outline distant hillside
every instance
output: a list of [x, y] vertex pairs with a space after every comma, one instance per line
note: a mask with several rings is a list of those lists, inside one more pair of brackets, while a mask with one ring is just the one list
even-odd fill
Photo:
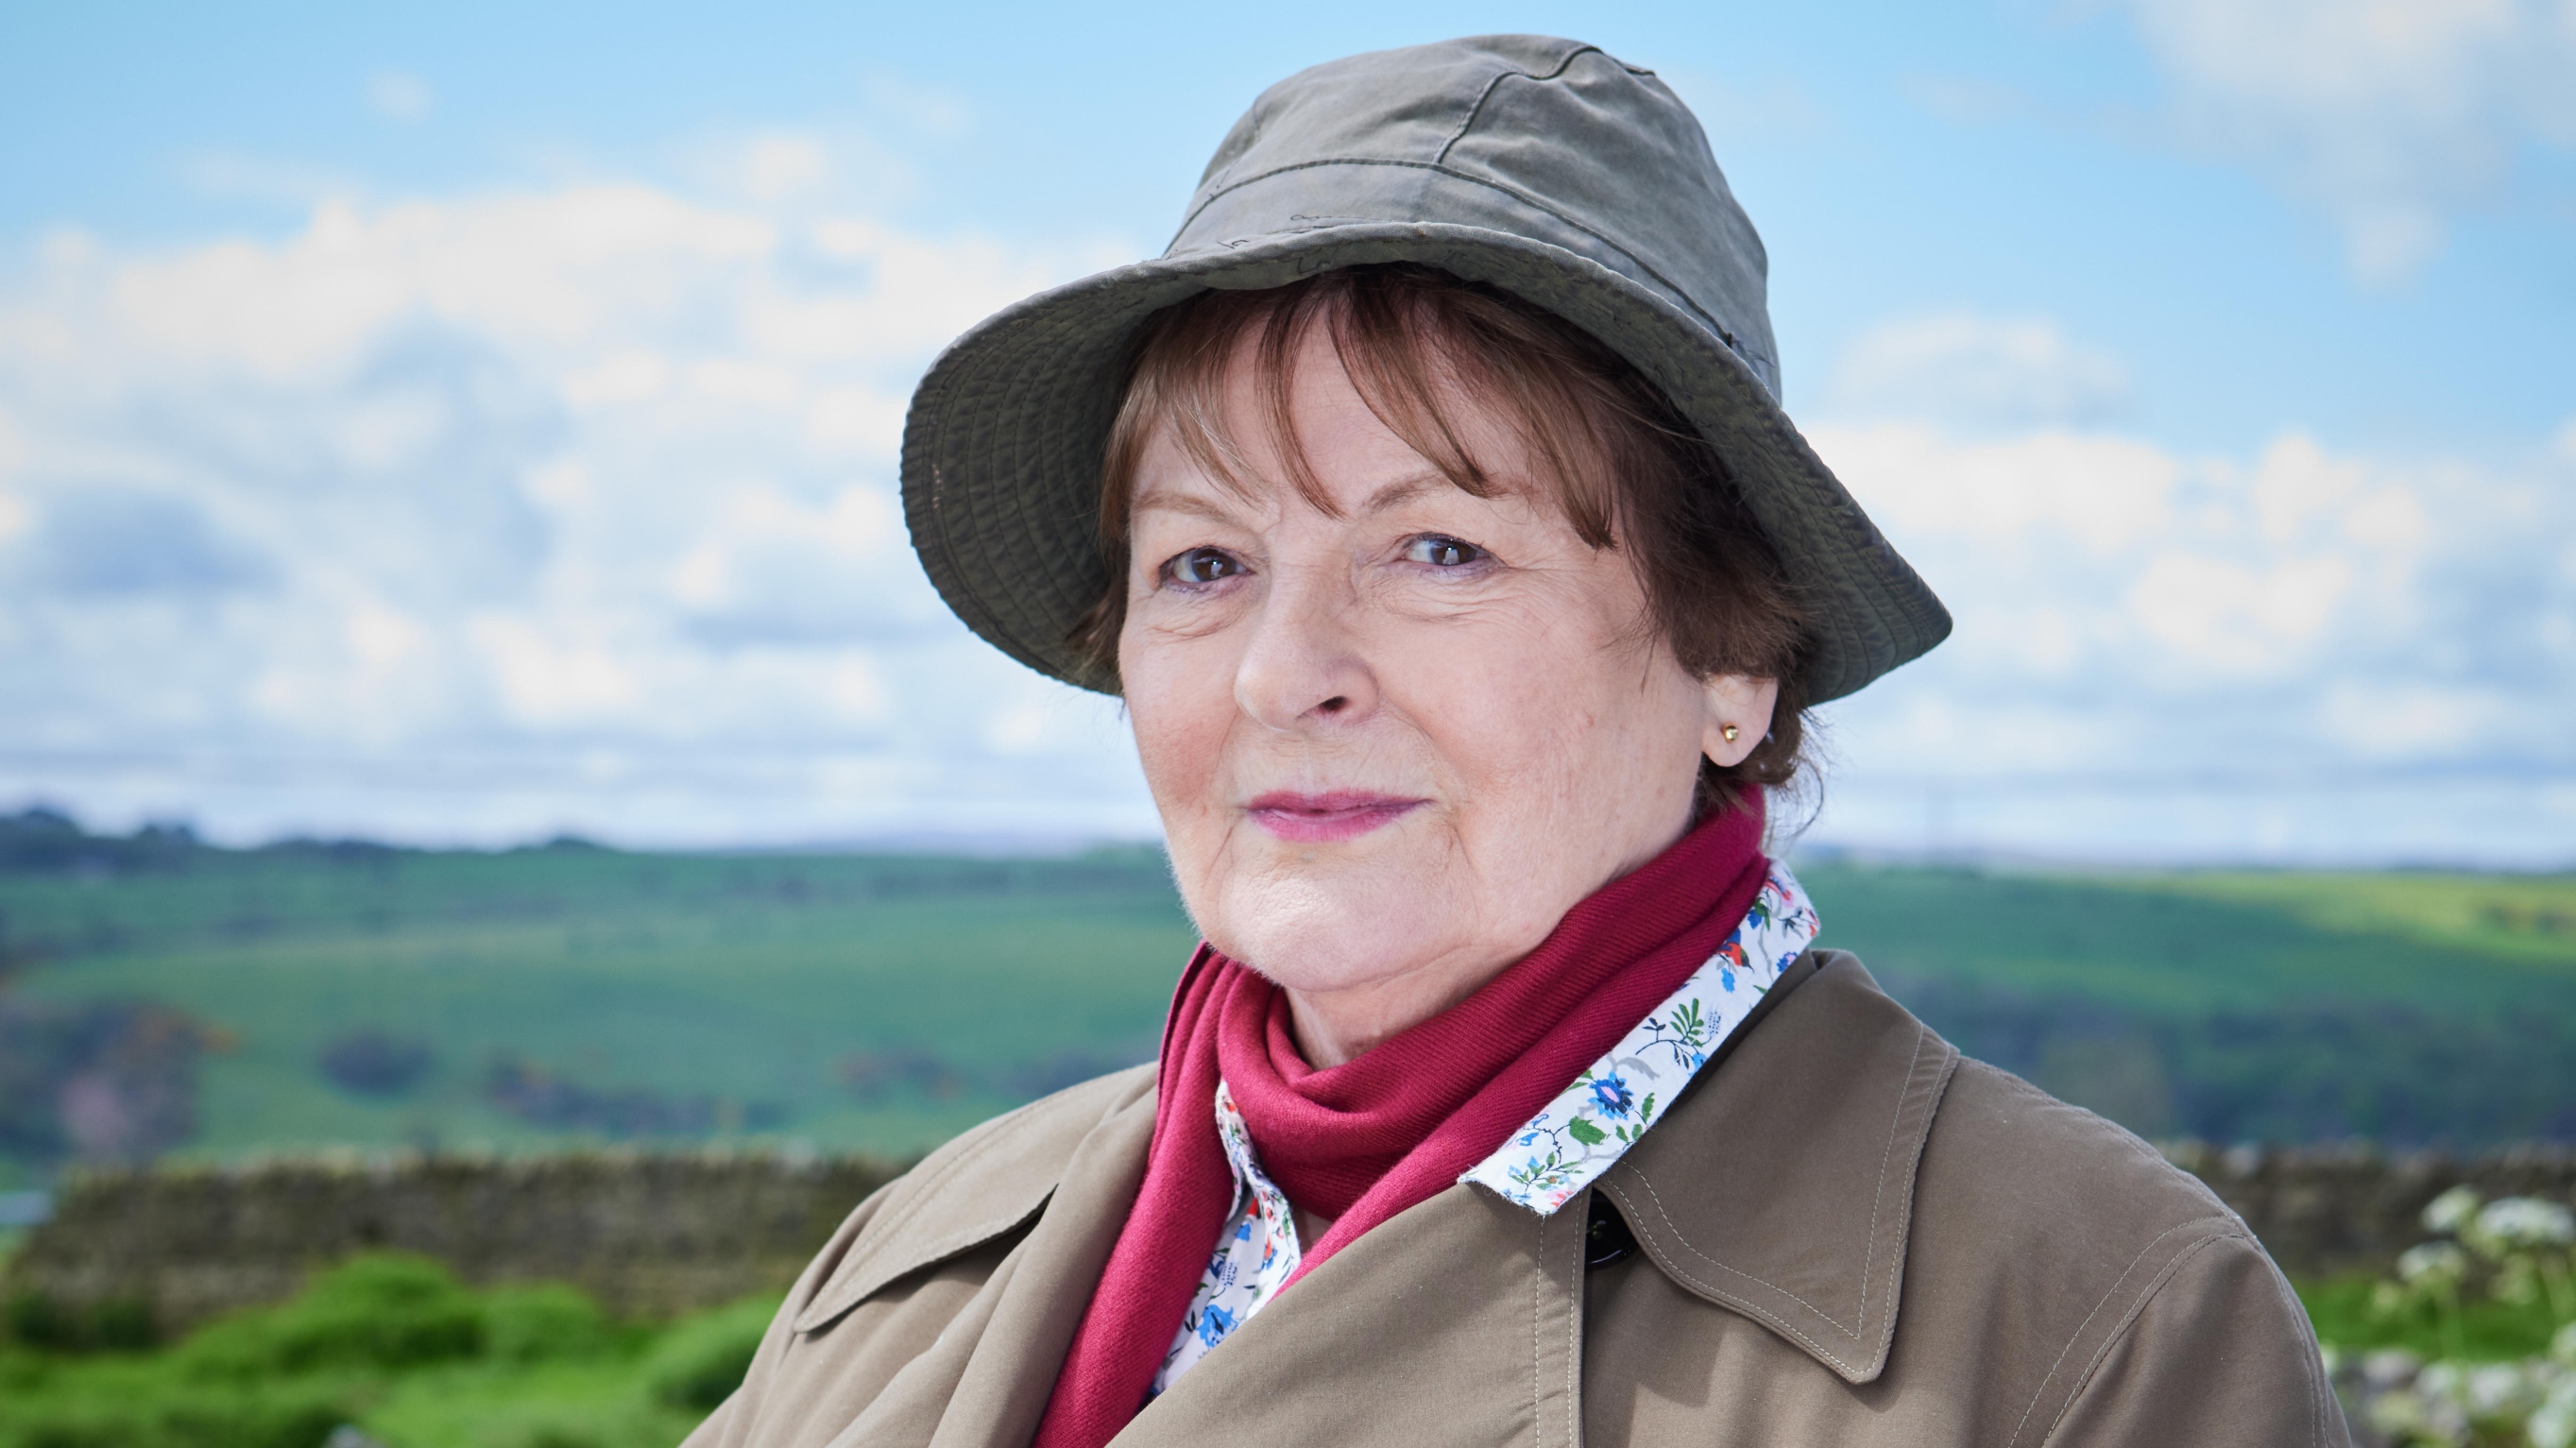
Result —
[[[573, 1140], [761, 1135], [829, 1146], [914, 1151], [1031, 1095], [1150, 1056], [1172, 980], [1193, 939], [1158, 853], [1136, 849], [1062, 859], [640, 855], [569, 844], [489, 854], [315, 844], [244, 852], [195, 847], [128, 870], [102, 866], [96, 851], [70, 865], [0, 871], [0, 944], [15, 974], [0, 996], [0, 1045], [42, 1030], [91, 1041], [109, 1017], [151, 1007], [195, 1081], [189, 1151], [217, 1154], [337, 1142], [518, 1146]], [[54, 1114], [63, 1084], [114, 1077], [115, 1052], [99, 1046], [89, 1057], [58, 1047], [51, 1081], [0, 1069], [0, 1118]], [[38, 1172], [79, 1143], [77, 1130], [0, 1139], [0, 1171]]]
[[[1194, 939], [1158, 854], [1146, 849], [1022, 861], [923, 856], [649, 855], [567, 843], [505, 852], [430, 852], [344, 842], [217, 850], [172, 827], [105, 841], [51, 815], [0, 820], [0, 1186], [79, 1156], [136, 1159], [166, 1150], [221, 1155], [325, 1143], [526, 1146], [575, 1140], [752, 1138], [894, 1152], [918, 1149], [990, 1113], [1085, 1075], [1149, 1057], [1172, 982]], [[2531, 1137], [2576, 1138], [2576, 878], [2215, 873], [2055, 876], [1817, 862], [1802, 867], [1832, 944], [1855, 950], [1901, 998], [1967, 1049], [2153, 1135], [2305, 1141], [2361, 1135], [2466, 1148]]]
[[2368, 1137], [2399, 1145], [2481, 1146], [2522, 1139], [2576, 1140], [2576, 877], [2228, 872], [2063, 876], [1815, 865], [1801, 871], [1824, 916], [1826, 942], [1857, 951], [1897, 996], [1971, 1054], [2003, 1066], [2151, 1136], [2301, 1142]]

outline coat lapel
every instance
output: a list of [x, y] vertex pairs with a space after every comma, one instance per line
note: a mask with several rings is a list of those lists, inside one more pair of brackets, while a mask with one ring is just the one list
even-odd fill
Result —
[[1600, 1181], [1658, 1270], [1698, 1297], [1756, 1320], [1852, 1384], [1873, 1382], [1884, 1371], [1895, 1325], [1913, 1207], [1916, 1169], [1941, 1096], [1959, 1060], [1958, 1052], [1881, 993], [1857, 960], [1841, 952], [1817, 952], [1818, 967], [1720, 1069], [1713, 1069]]
[[[905, 1365], [832, 1442], [833, 1448], [1018, 1448], [1031, 1440], [1074, 1332], [1139, 1188], [1155, 1117], [1151, 1071], [1133, 1073], [1128, 1100], [1111, 1110], [1078, 1146], [1034, 1204], [1037, 1219], [936, 1341]], [[851, 1283], [868, 1291], [829, 1290], [798, 1327], [830, 1329], [832, 1315], [906, 1272], [1013, 1228], [1008, 1193], [998, 1193], [999, 1209], [987, 1214], [961, 1212], [933, 1188], [888, 1245], [851, 1273]]]
[[1199, 1448], [1225, 1441], [1294, 1442], [1389, 1448], [1571, 1448], [1579, 1441], [1584, 1221], [1578, 1210], [1543, 1218], [1473, 1187], [1456, 1186], [1400, 1214], [1352, 1243], [1269, 1304], [1153, 1402], [1114, 1440], [1113, 1448]]

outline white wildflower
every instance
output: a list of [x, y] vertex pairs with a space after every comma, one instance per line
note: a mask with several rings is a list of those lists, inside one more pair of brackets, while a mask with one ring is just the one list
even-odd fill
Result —
[[2452, 1188], [2435, 1197], [2423, 1210], [2422, 1219], [2427, 1230], [2442, 1234], [2456, 1233], [2475, 1216], [2482, 1201], [2480, 1194], [2473, 1188], [2464, 1184]]
[[2517, 1363], [2492, 1363], [2473, 1366], [2463, 1374], [2458, 1400], [2472, 1422], [2508, 1421], [2526, 1415], [2539, 1405], [2538, 1385]]
[[2422, 1368], [2422, 1360], [2415, 1354], [2403, 1348], [2386, 1348], [2369, 1353], [2361, 1359], [2360, 1372], [2364, 1382], [2371, 1390], [2383, 1392], [2410, 1385]]
[[2468, 1438], [2468, 1423], [2455, 1405], [2412, 1391], [2397, 1391], [2380, 1396], [2370, 1402], [2367, 1413], [2371, 1426], [2384, 1436], [2395, 1441], [2465, 1444]]
[[2576, 1373], [2560, 1377], [2525, 1425], [2525, 1436], [2530, 1448], [2576, 1448]]
[[2471, 1365], [2462, 1362], [2443, 1360], [2428, 1364], [2419, 1375], [2415, 1385], [2416, 1391], [2428, 1401], [2465, 1406], [2467, 1382]]
[[2496, 1200], [2477, 1213], [2473, 1229], [2475, 1235], [2511, 1249], [2561, 1245], [2576, 1241], [2576, 1216], [2566, 1206], [2539, 1198], [2513, 1197]]
[[2456, 1284], [2465, 1276], [2469, 1264], [2467, 1255], [2456, 1245], [2446, 1242], [2428, 1242], [2409, 1249], [2399, 1257], [2396, 1266], [2397, 1275], [2411, 1286], [2437, 1288]]

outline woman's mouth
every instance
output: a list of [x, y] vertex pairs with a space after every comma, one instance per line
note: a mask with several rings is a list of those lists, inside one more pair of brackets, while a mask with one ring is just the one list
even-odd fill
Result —
[[1289, 842], [1339, 842], [1356, 838], [1389, 823], [1428, 802], [1422, 799], [1398, 797], [1363, 791], [1333, 791], [1317, 794], [1271, 792], [1253, 799], [1247, 807], [1252, 818], [1275, 837]]

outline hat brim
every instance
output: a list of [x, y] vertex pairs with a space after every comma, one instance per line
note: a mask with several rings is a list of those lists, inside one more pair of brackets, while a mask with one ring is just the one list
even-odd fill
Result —
[[960, 337], [930, 367], [912, 398], [900, 463], [907, 524], [925, 570], [949, 606], [978, 634], [1030, 668], [1085, 688], [1115, 693], [1072, 648], [1068, 635], [1110, 583], [1098, 541], [1100, 469], [1139, 329], [1153, 313], [1205, 290], [1265, 290], [1348, 265], [1406, 262], [1429, 265], [1506, 290], [1587, 330], [1656, 382], [1718, 452], [1789, 574], [1808, 622], [1801, 681], [1810, 704], [1841, 697], [1940, 643], [1952, 624], [1939, 600], [1882, 536], [1743, 362], [1701, 322], [1638, 283], [1573, 252], [1522, 236], [1478, 227], [1413, 222], [1340, 225], [1131, 264], [1039, 294], [999, 312]]

